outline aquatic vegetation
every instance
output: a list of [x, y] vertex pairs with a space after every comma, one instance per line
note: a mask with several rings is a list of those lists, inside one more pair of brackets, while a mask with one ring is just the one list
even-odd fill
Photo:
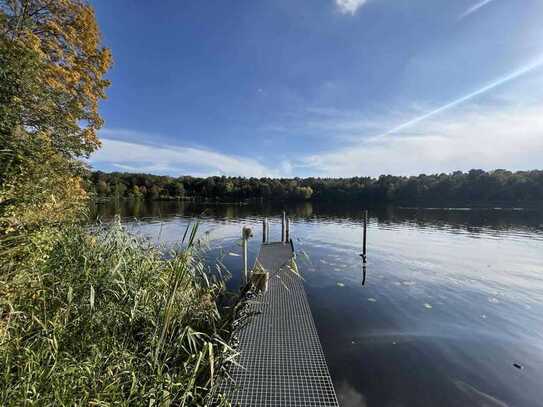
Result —
[[201, 405], [207, 404], [222, 370], [223, 363], [236, 355], [228, 344], [233, 313], [217, 305], [225, 292], [224, 283], [209, 276], [206, 264], [202, 261], [199, 244], [196, 239], [197, 226], [187, 229], [182, 249], [167, 255], [143, 240], [127, 233], [120, 224], [100, 228], [92, 233], [80, 226], [70, 226], [41, 237], [49, 241], [49, 249], [41, 242], [24, 262], [5, 270], [0, 277], [0, 405], [40, 403], [46, 405], [91, 404], [100, 405], [123, 404], [148, 405], [152, 404]]

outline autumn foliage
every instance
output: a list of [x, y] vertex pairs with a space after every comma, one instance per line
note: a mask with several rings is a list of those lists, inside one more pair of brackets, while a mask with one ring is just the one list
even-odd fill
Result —
[[0, 29], [2, 36], [2, 46], [20, 48], [34, 52], [40, 69], [34, 72], [36, 83], [39, 87], [38, 94], [14, 95], [18, 99], [10, 101], [18, 110], [18, 125], [32, 132], [43, 132], [49, 135], [55, 147], [62, 152], [76, 155], [89, 154], [100, 145], [95, 132], [102, 126], [102, 120], [98, 112], [98, 102], [105, 97], [105, 90], [110, 83], [103, 77], [111, 65], [111, 52], [101, 46], [101, 38], [93, 10], [87, 3], [77, 0], [0, 0]]
[[1, 250], [12, 246], [23, 247], [20, 241], [45, 225], [58, 224], [66, 220], [76, 218], [83, 207], [86, 196], [80, 176], [84, 169], [78, 157], [87, 156], [100, 146], [96, 131], [104, 124], [98, 112], [99, 101], [105, 98], [105, 91], [109, 83], [104, 77], [111, 64], [111, 52], [101, 45], [101, 38], [92, 7], [85, 2], [78, 0], [0, 0], [0, 239]]

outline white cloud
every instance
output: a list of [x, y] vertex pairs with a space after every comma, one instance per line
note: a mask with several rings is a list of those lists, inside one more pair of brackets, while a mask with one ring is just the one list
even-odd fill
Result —
[[341, 13], [354, 15], [360, 7], [361, 7], [368, 1], [366, 0], [335, 0], [336, 5]]
[[356, 390], [349, 382], [343, 381], [339, 386], [338, 396], [340, 404], [345, 407], [367, 407], [367, 403], [366, 399], [363, 394]]
[[464, 12], [459, 16], [459, 19], [462, 19], [473, 13], [477, 11], [483, 7], [494, 1], [495, 0], [484, 0], [470, 7]]
[[[344, 177], [363, 175], [377, 176], [381, 174], [412, 175], [423, 173], [449, 172], [456, 170], [508, 168], [512, 170], [541, 168], [541, 158], [543, 154], [543, 99], [529, 106], [490, 108], [476, 105], [438, 115], [413, 125], [404, 131], [386, 135], [380, 134], [358, 139], [331, 150], [302, 156], [293, 161], [283, 158], [270, 167], [263, 164], [261, 160], [230, 155], [197, 147], [156, 146], [137, 142], [116, 140], [110, 137], [102, 138], [103, 148], [91, 157], [90, 162], [99, 167], [115, 167], [127, 172], [148, 172], [158, 174], [203, 176], [216, 175], [227, 175], [285, 177], [297, 175]], [[108, 136], [115, 132], [110, 130]]]
[[[110, 138], [102, 138], [102, 148], [92, 155], [89, 160], [91, 164], [108, 165], [119, 168], [124, 171], [137, 172], [145, 172], [174, 175], [191, 175], [206, 176], [215, 175], [254, 176], [258, 177], [269, 176], [280, 176], [278, 172], [267, 167], [253, 159], [229, 155], [201, 148], [169, 146], [158, 146], [128, 141], [117, 140]], [[109, 135], [116, 133], [111, 128], [105, 132]]]
[[493, 169], [497, 168], [518, 169], [527, 169], [540, 168], [543, 154], [543, 105], [537, 107], [490, 111], [479, 108], [455, 113], [444, 119], [436, 119], [413, 126], [408, 135], [392, 135], [371, 137], [357, 143], [329, 152], [307, 156], [296, 165], [305, 172], [325, 176], [342, 176], [391, 174], [398, 175], [412, 175], [421, 173], [447, 172], [459, 169], [466, 170], [473, 168]]
[[[325, 119], [318, 122], [324, 124], [345, 140], [341, 134], [346, 131], [351, 141], [348, 147], [339, 148], [333, 151], [310, 155], [300, 160], [294, 168], [303, 168], [305, 173], [327, 176], [379, 175], [384, 173], [409, 175], [423, 172], [430, 173], [460, 169], [481, 168], [490, 169], [498, 167], [513, 169], [537, 168], [541, 166], [539, 157], [543, 151], [543, 101], [531, 98], [532, 102], [520, 105], [517, 96], [516, 103], [509, 103], [509, 107], [490, 109], [480, 105], [471, 110], [455, 110], [473, 99], [527, 74], [543, 66], [543, 56], [539, 55], [534, 61], [470, 93], [432, 110], [421, 112], [413, 118], [394, 126], [356, 119], [352, 116], [325, 111]], [[389, 129], [383, 132], [373, 132], [374, 136], [363, 138], [359, 135], [367, 135], [372, 127]]]

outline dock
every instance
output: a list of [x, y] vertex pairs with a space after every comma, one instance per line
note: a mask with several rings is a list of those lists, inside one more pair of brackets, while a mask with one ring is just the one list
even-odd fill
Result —
[[268, 233], [264, 224], [263, 241], [253, 269], [268, 272], [268, 288], [248, 305], [250, 316], [248, 322], [240, 329], [237, 364], [231, 365], [228, 370], [229, 378], [221, 383], [219, 391], [235, 406], [338, 406], [338, 402], [307, 298], [302, 277], [290, 266], [295, 256], [292, 241], [288, 239], [288, 221], [284, 222], [281, 242], [267, 242]]

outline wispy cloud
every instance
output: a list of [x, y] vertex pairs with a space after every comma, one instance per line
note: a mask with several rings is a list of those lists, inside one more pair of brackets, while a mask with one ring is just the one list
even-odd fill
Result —
[[[378, 115], [325, 107], [309, 107], [299, 114], [294, 121], [287, 126], [267, 126], [265, 130], [274, 132], [303, 134], [315, 138], [329, 138], [331, 134], [337, 142], [350, 142], [355, 143], [364, 137], [369, 136], [379, 138], [402, 133], [420, 123], [468, 102], [477, 97], [485, 94], [543, 67], [543, 54], [538, 56], [528, 63], [458, 98], [437, 107], [431, 108], [416, 103], [410, 105], [408, 113], [404, 106], [402, 112], [390, 110], [386, 112], [386, 118], [382, 113]], [[516, 102], [509, 99], [501, 101], [512, 104]], [[410, 130], [411, 134], [418, 132]], [[405, 120], [406, 116], [411, 118]], [[526, 100], [526, 96], [522, 97]]]
[[[201, 148], [172, 146], [159, 146], [124, 140], [118, 140], [111, 138], [102, 138], [102, 148], [92, 155], [89, 161], [92, 165], [100, 167], [112, 167], [131, 172], [148, 172], [160, 174], [179, 175], [197, 175], [201, 176], [220, 175], [245, 176], [277, 176], [284, 175], [279, 171], [271, 169], [253, 159], [229, 155], [214, 151]], [[109, 128], [106, 133], [110, 136], [116, 132]]]
[[534, 70], [543, 66], [543, 54], [534, 61], [525, 65], [506, 75], [476, 90], [424, 114], [416, 117], [395, 127], [380, 135], [377, 137], [382, 137], [392, 134], [430, 118], [436, 115], [466, 102], [476, 97], [518, 78], [529, 73]]
[[[527, 74], [543, 66], [543, 54], [529, 63], [467, 94], [434, 109], [421, 111], [420, 106], [415, 110], [414, 118], [390, 127], [390, 117], [373, 120], [359, 113], [319, 107], [307, 108], [303, 115], [305, 130], [333, 137], [336, 144], [301, 155], [294, 161], [277, 161], [265, 166], [264, 160], [227, 154], [198, 146], [149, 145], [145, 140], [159, 140], [159, 137], [125, 129], [104, 129], [101, 133], [103, 148], [90, 158], [90, 163], [99, 168], [117, 168], [125, 171], [177, 175], [186, 174], [204, 176], [212, 175], [271, 176], [313, 175], [330, 176], [378, 175], [382, 173], [401, 174], [448, 171], [477, 167], [490, 169], [498, 167], [516, 169], [540, 167], [540, 158], [543, 154], [543, 103], [541, 99], [521, 105], [516, 102], [491, 108], [480, 105], [473, 109], [466, 105], [476, 97]], [[291, 125], [277, 131], [293, 131]]]
[[[306, 173], [331, 176], [378, 175], [382, 173], [401, 174], [414, 174], [420, 172], [450, 171], [456, 169], [467, 169], [475, 167], [491, 169], [497, 167], [519, 169], [529, 166], [540, 167], [538, 156], [543, 153], [543, 107], [541, 103], [527, 104], [520, 108], [518, 104], [510, 104], [515, 108], [502, 106], [493, 110], [479, 104], [474, 110], [465, 105], [476, 97], [527, 74], [543, 66], [543, 54], [529, 63], [500, 78], [476, 90], [432, 110], [427, 111], [388, 130], [369, 137], [360, 137], [346, 146], [332, 151], [309, 155], [300, 161], [297, 170], [302, 170]], [[347, 125], [363, 126], [365, 122], [357, 123], [348, 118]], [[340, 130], [344, 125], [340, 117], [337, 125]], [[446, 118], [441, 114], [447, 111]]]
[[341, 13], [354, 15], [360, 7], [361, 7], [368, 1], [366, 0], [335, 0], [336, 5]]
[[371, 137], [354, 144], [327, 153], [310, 155], [299, 162], [296, 170], [323, 176], [339, 176], [394, 174], [412, 175], [420, 173], [449, 172], [457, 169], [466, 170], [473, 168], [493, 169], [497, 168], [520, 169], [536, 168], [541, 166], [540, 159], [543, 153], [543, 107], [489, 111], [479, 106], [473, 109], [462, 111], [443, 119], [419, 123], [411, 134], [394, 137]]
[[462, 19], [477, 11], [483, 7], [494, 1], [495, 0], [483, 0], [478, 3], [477, 3], [470, 7], [464, 12], [459, 16], [459, 19]]

